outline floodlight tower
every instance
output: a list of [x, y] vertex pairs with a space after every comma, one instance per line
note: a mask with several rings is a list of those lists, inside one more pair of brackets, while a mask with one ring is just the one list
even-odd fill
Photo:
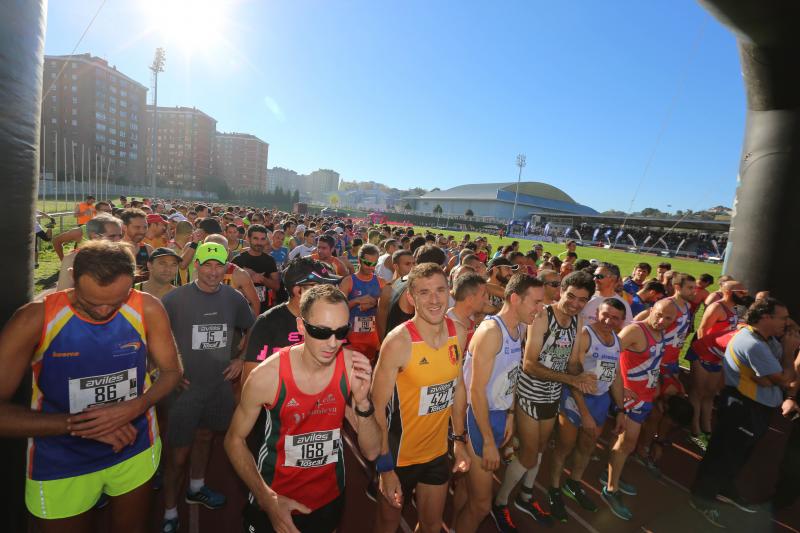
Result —
[[154, 77], [153, 119], [152, 130], [152, 163], [151, 186], [151, 196], [156, 197], [157, 152], [157, 137], [158, 123], [157, 106], [158, 74], [164, 71], [165, 61], [165, 51], [163, 47], [158, 47], [155, 52], [153, 62], [149, 68], [152, 72]]
[[517, 155], [516, 160], [516, 165], [519, 167], [518, 180], [516, 185], [514, 203], [513, 205], [511, 221], [514, 222], [515, 218], [516, 211], [518, 199], [518, 194], [521, 177], [522, 170], [526, 165], [526, 155], [521, 153]]

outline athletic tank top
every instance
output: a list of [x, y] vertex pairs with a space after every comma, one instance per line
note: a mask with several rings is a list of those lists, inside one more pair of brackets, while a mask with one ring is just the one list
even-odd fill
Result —
[[[313, 511], [326, 505], [343, 493], [345, 480], [345, 467], [341, 433], [346, 404], [350, 391], [346, 371], [343, 350], [338, 352], [332, 377], [327, 387], [318, 394], [308, 395], [299, 389], [293, 377], [289, 346], [279, 351], [279, 382], [276, 397], [270, 406], [265, 405], [266, 419], [264, 439], [257, 458], [257, 466], [265, 482], [280, 495], [293, 499], [307, 506]], [[250, 502], [255, 503], [254, 496], [250, 494]]]
[[[515, 338], [511, 335], [502, 319], [494, 314], [485, 317], [484, 321], [494, 321], [499, 327], [502, 334], [502, 341], [499, 351], [496, 353], [490, 378], [486, 386], [487, 401], [489, 410], [508, 410], [513, 404], [514, 394], [522, 356], [522, 348], [521, 343], [523, 324], [518, 324]], [[465, 357], [463, 371], [467, 394], [467, 402], [471, 404], [471, 393], [473, 357], [471, 351], [467, 349]]]
[[222, 282], [223, 284], [231, 286], [232, 284], [232, 278], [236, 268], [236, 265], [232, 263], [228, 263]]
[[459, 317], [457, 317], [452, 308], [447, 311], [447, 316], [456, 323], [460, 325], [465, 328], [466, 334], [466, 342], [465, 346], [469, 347], [471, 340], [474, 335], [476, 328], [476, 324], [474, 320], [470, 318], [467, 324], [464, 324]]
[[404, 323], [411, 337], [411, 355], [406, 366], [397, 374], [389, 423], [389, 446], [398, 467], [426, 463], [447, 453], [449, 420], [453, 403], [455, 386], [460, 372], [460, 357], [456, 327], [450, 319], [445, 317], [448, 339], [440, 348], [434, 349], [422, 339], [414, 323], [410, 320]]
[[149, 258], [149, 254], [145, 245], [141, 245], [135, 255], [136, 265], [139, 269], [146, 273], [147, 270], [147, 263]]
[[[569, 325], [565, 328], [559, 324], [551, 305], [545, 306], [548, 319], [548, 328], [544, 336], [542, 347], [539, 357], [539, 363], [554, 371], [566, 373], [567, 369], [567, 363], [577, 336], [577, 316], [571, 317]], [[552, 403], [560, 400], [562, 388], [562, 382], [541, 380], [525, 373], [521, 372], [518, 379], [518, 392], [522, 397], [537, 403]]]
[[351, 255], [349, 251], [347, 253], [347, 259], [353, 267], [355, 269], [357, 269], [359, 264], [358, 256], [356, 255]]
[[671, 326], [663, 333], [664, 350], [661, 365], [669, 369], [674, 373], [678, 371], [677, 367], [680, 353], [690, 329], [693, 317], [691, 310], [691, 305], [687, 302], [683, 309], [677, 304], [674, 297], [668, 298], [678, 311], [678, 316]]
[[376, 275], [388, 282], [392, 280], [393, 275], [393, 271], [386, 267], [383, 263], [391, 256], [388, 254], [382, 254], [378, 259], [378, 264], [375, 269], [375, 275]]
[[590, 340], [590, 344], [584, 358], [583, 369], [585, 372], [594, 373], [597, 377], [597, 391], [595, 395], [599, 396], [607, 393], [617, 374], [620, 356], [620, 344], [617, 334], [612, 331], [613, 340], [611, 345], [606, 345], [590, 325], [583, 328], [588, 333]]
[[[361, 310], [360, 306], [355, 306], [350, 309], [350, 320], [351, 332], [357, 334], [361, 333], [372, 334], [376, 331], [376, 322], [377, 306], [371, 308], [365, 311]], [[377, 299], [380, 295], [381, 289], [379, 280], [374, 274], [369, 281], [364, 281], [356, 274], [351, 274], [351, 289], [347, 296], [349, 300], [368, 295]]]
[[620, 355], [620, 363], [623, 374], [624, 386], [636, 393], [639, 402], [652, 402], [655, 397], [659, 382], [660, 364], [663, 354], [664, 340], [657, 341], [643, 322], [634, 322], [643, 332], [647, 341], [647, 348], [641, 352], [629, 350], [623, 350]]
[[399, 301], [405, 292], [407, 285], [407, 278], [402, 278], [395, 281], [392, 285], [392, 294], [387, 319], [386, 332], [387, 334], [395, 328], [414, 317], [414, 312], [410, 313], [404, 312], [400, 306]]
[[704, 333], [704, 336], [714, 336], [723, 334], [736, 329], [739, 319], [736, 309], [729, 309], [724, 303], [719, 302], [725, 313], [725, 318], [716, 322], [709, 327], [707, 332]]
[[[143, 319], [142, 293], [132, 290], [128, 299], [111, 318], [103, 322], [95, 322], [78, 315], [69, 303], [70, 289], [47, 295], [44, 301], [44, 327], [31, 364], [33, 372], [31, 409], [43, 413], [79, 413], [91, 407], [131, 400], [141, 396], [150, 386], [147, 365], [146, 329]], [[130, 422], [138, 430], [135, 442], [118, 453], [113, 452], [111, 446], [94, 440], [66, 435], [28, 438], [27, 465], [27, 478], [40, 481], [66, 478], [95, 472], [117, 464], [152, 447], [159, 435], [155, 411], [152, 407]]]

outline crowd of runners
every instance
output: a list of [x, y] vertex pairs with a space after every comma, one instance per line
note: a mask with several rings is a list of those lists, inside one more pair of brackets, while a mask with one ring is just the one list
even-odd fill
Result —
[[[604, 504], [622, 521], [633, 518], [625, 499], [638, 491], [623, 475], [632, 460], [659, 477], [659, 462], [676, 431], [688, 429], [702, 459], [687, 503], [714, 526], [725, 527], [727, 505], [754, 511], [736, 490], [734, 481], [776, 412], [797, 419], [800, 332], [780, 300], [723, 275], [717, 291], [708, 292], [715, 279], [674, 271], [668, 263], [639, 263], [627, 277], [616, 265], [581, 257], [572, 240], [558, 256], [514, 243], [493, 251], [486, 239], [415, 233], [415, 229], [239, 207], [158, 201], [95, 202], [91, 196], [76, 207], [79, 227], [51, 238], [62, 263], [57, 290], [19, 309], [0, 334], [0, 435], [28, 438], [25, 503], [41, 531], [91, 531], [93, 509], [110, 504], [113, 531], [147, 531], [152, 491], [161, 490], [164, 502], [163, 533], [179, 532], [178, 500], [215, 509], [225, 506], [226, 496], [204, 482], [213, 440], [221, 436], [232, 467], [251, 492], [241, 520], [230, 531], [325, 532], [337, 530], [344, 508], [346, 439], [368, 463], [373, 478], [366, 492], [376, 503], [376, 521], [362, 530], [397, 532], [403, 506], [414, 500], [421, 532], [440, 532], [449, 491], [453, 494], [452, 516], [446, 517], [457, 533], [473, 532], [488, 518], [503, 532], [516, 532], [515, 516], [522, 512], [543, 525], [568, 521], [565, 498], [591, 513]], [[792, 505], [800, 489], [800, 423], [794, 423], [771, 504], [776, 508]], [[599, 480], [600, 499], [586, 493], [583, 477], [603, 428], [611, 426], [614, 441]], [[31, 406], [18, 406], [9, 401], [29, 369], [34, 377]], [[688, 343], [689, 379], [683, 378], [678, 359]], [[533, 498], [536, 480], [546, 488], [546, 503]], [[492, 479], [505, 466], [498, 491]]]

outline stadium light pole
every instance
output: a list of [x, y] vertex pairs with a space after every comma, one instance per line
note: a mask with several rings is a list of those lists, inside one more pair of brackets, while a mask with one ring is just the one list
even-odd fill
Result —
[[153, 122], [152, 127], [152, 164], [151, 187], [151, 196], [156, 197], [157, 152], [157, 131], [158, 127], [157, 106], [158, 74], [164, 71], [165, 59], [165, 50], [161, 47], [157, 47], [154, 58], [150, 68], [154, 76]]
[[515, 218], [516, 211], [518, 199], [518, 193], [521, 177], [522, 170], [526, 165], [526, 154], [518, 154], [516, 158], [516, 165], [519, 167], [518, 180], [516, 185], [514, 203], [513, 205], [511, 221], [514, 222]]

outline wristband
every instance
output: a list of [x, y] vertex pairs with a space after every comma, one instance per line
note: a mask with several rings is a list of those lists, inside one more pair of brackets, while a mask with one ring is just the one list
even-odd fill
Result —
[[369, 407], [367, 411], [362, 411], [358, 409], [354, 401], [353, 408], [356, 415], [363, 418], [367, 418], [373, 415], [375, 411], [374, 405], [371, 399], [369, 399]]
[[455, 434], [451, 431], [448, 436], [450, 441], [456, 441], [464, 443], [466, 443], [466, 432], [462, 433], [463, 434], [457, 435]]
[[194, 242], [190, 242], [188, 245], [191, 249], [196, 250], [198, 247], [198, 243]]
[[395, 469], [395, 464], [394, 459], [391, 454], [391, 451], [377, 457], [375, 463], [376, 469], [379, 474], [391, 471]]

